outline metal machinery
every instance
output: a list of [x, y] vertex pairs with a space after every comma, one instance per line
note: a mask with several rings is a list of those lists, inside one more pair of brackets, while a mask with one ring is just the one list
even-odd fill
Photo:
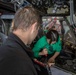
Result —
[[[48, 27], [52, 28], [50, 27], [55, 26], [59, 33], [61, 37], [62, 41], [62, 49], [65, 53], [65, 55], [61, 55], [57, 58], [56, 62], [56, 66], [57, 66], [68, 71], [70, 71], [74, 73], [76, 73], [76, 41], [75, 43], [76, 39], [76, 26], [75, 22], [76, 18], [75, 16], [76, 14], [75, 5], [76, 1], [74, 0], [0, 0], [0, 33], [7, 35], [9, 34], [9, 29], [11, 25], [11, 22], [14, 17], [14, 15], [17, 10], [18, 9], [28, 5], [31, 5], [35, 7], [39, 12], [41, 14], [43, 23], [42, 22], [42, 27], [41, 29], [43, 30], [47, 28]], [[0, 35], [0, 43], [2, 43], [2, 40]]]

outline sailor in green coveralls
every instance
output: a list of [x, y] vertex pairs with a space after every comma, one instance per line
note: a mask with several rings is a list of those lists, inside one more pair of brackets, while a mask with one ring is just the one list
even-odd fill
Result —
[[33, 48], [34, 56], [36, 58], [40, 58], [44, 55], [47, 55], [51, 57], [48, 59], [48, 61], [49, 63], [54, 62], [56, 57], [58, 56], [61, 50], [62, 46], [61, 47], [61, 42], [60, 37], [57, 31], [55, 30], [49, 30], [46, 35], [42, 36], [36, 43]]

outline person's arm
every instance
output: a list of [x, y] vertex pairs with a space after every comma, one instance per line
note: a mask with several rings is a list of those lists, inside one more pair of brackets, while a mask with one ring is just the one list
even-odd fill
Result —
[[47, 44], [46, 37], [44, 36], [38, 40], [36, 44], [35, 44], [33, 49], [34, 55], [36, 58], [41, 57], [41, 54], [42, 56], [44, 52], [46, 55], [46, 51], [44, 50], [40, 53], [41, 50], [47, 47], [45, 47]]
[[61, 53], [59, 52], [55, 52], [55, 53], [48, 61], [49, 63], [54, 62], [55, 62], [56, 57]]
[[33, 49], [34, 57], [38, 58], [39, 57], [40, 57], [39, 53], [40, 49], [40, 47], [34, 47]]
[[55, 62], [56, 57], [59, 55], [62, 48], [62, 46], [61, 41], [59, 36], [58, 40], [59, 41], [54, 44], [50, 46], [54, 47], [53, 48], [55, 52], [53, 56], [47, 61], [49, 62]]
[[40, 58], [39, 53], [42, 48], [42, 42], [41, 44], [42, 40], [40, 39], [39, 39], [34, 46], [32, 50], [33, 50], [34, 56], [34, 57], [38, 58], [39, 56]]
[[44, 55], [47, 55], [48, 54], [48, 50], [45, 48], [40, 52], [41, 47], [40, 49], [39, 47], [35, 49], [33, 47], [34, 56], [36, 57], [40, 57]]
[[58, 42], [55, 44], [57, 45], [56, 48], [56, 52], [60, 52], [62, 49], [62, 40], [61, 42], [60, 37], [59, 35]]

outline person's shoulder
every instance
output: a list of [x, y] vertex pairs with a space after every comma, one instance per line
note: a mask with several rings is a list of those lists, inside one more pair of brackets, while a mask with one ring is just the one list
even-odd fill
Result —
[[[27, 59], [27, 55], [19, 54], [19, 51], [18, 54], [15, 54], [13, 51], [12, 54], [10, 52], [9, 54], [4, 52], [4, 54], [0, 55], [0, 59], [1, 57], [0, 62], [0, 66], [1, 70], [0, 68], [0, 74], [3, 73], [4, 70], [6, 74], [14, 75], [17, 74], [24, 74], [22, 73], [26, 74], [27, 73], [29, 75], [31, 75], [32, 71], [31, 73], [30, 68], [31, 67], [32, 69], [33, 65], [32, 62], [29, 57]], [[11, 74], [15, 72], [16, 72], [15, 74]], [[28, 69], [29, 64], [30, 66], [29, 68]], [[29, 70], [30, 73], [28, 73]], [[24, 58], [24, 56], [25, 56], [25, 57]], [[1, 65], [1, 63], [2, 63], [2, 64]], [[4, 68], [4, 69], [3, 70], [3, 68]], [[6, 71], [7, 70], [9, 71]], [[1, 71], [2, 71], [2, 72], [1, 73]], [[4, 73], [4, 75], [5, 75], [5, 74]], [[33, 75], [33, 74], [32, 73], [32, 75]]]
[[37, 42], [45, 42], [46, 38], [46, 36], [42, 36]]
[[46, 36], [42, 36], [39, 40], [45, 40], [46, 38]]
[[61, 42], [61, 37], [59, 35], [58, 39], [58, 42]]
[[6, 51], [8, 50], [8, 47], [5, 45], [1, 45], [0, 48], [0, 52], [3, 51], [1, 52]]
[[35, 47], [42, 45], [41, 46], [47, 43], [46, 38], [46, 36], [43, 36], [36, 42]]

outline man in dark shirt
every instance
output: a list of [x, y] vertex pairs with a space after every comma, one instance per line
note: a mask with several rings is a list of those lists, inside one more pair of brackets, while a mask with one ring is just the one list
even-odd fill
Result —
[[31, 44], [32, 42], [35, 38], [38, 32], [39, 26], [41, 24], [41, 20], [40, 16], [39, 16], [37, 11], [32, 7], [27, 7], [29, 6], [25, 7], [21, 9], [20, 9], [17, 11], [13, 20], [14, 23], [12, 23], [13, 25], [13, 30], [12, 32], [8, 37], [6, 41], [0, 48], [0, 75], [37, 75], [37, 73], [35, 69], [34, 65], [32, 61], [32, 51], [31, 51], [29, 47], [28, 49], [28, 44]]

